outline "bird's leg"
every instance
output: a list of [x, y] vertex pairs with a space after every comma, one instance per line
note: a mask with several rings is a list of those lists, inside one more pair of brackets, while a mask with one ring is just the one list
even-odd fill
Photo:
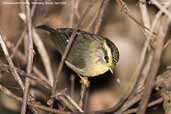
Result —
[[84, 77], [79, 75], [79, 76], [81, 80], [80, 81], [81, 85], [81, 89], [80, 96], [79, 106], [84, 109], [86, 108], [86, 106], [87, 102], [86, 104], [87, 100], [86, 98], [88, 95], [88, 89], [90, 85], [90, 83], [88, 79], [88, 77]]

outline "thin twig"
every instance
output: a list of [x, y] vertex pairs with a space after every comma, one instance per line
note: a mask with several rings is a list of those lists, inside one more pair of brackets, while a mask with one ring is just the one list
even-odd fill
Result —
[[167, 48], [171, 43], [171, 39], [169, 39], [165, 45], [164, 44], [163, 50]]
[[[129, 100], [125, 102], [125, 103], [119, 110], [114, 113], [115, 114], [121, 114], [127, 112], [126, 110], [128, 110], [128, 112], [135, 111], [135, 109], [136, 109], [136, 112], [138, 108], [132, 109], [129, 109], [129, 108], [139, 101], [141, 100], [143, 92], [143, 90], [140, 90], [142, 91], [138, 91], [140, 92], [130, 98]], [[148, 107], [151, 107], [162, 102], [163, 100], [164, 99], [160, 98], [156, 100], [151, 102], [151, 103], [148, 104]], [[156, 84], [155, 87], [157, 86]]]
[[55, 94], [56, 89], [58, 80], [60, 76], [61, 71], [63, 67], [64, 63], [65, 60], [72, 45], [73, 41], [74, 41], [77, 30], [77, 28], [83, 23], [81, 23], [87, 13], [92, 6], [92, 4], [90, 4], [85, 10], [82, 16], [81, 17], [80, 21], [79, 22], [75, 28], [73, 32], [70, 37], [68, 45], [67, 45], [63, 55], [62, 56], [58, 69], [55, 77], [57, 78], [55, 79], [53, 84], [54, 84], [53, 88], [52, 89], [52, 95]]
[[65, 94], [66, 97], [77, 110], [83, 113], [84, 112], [81, 108], [80, 106], [79, 108], [79, 106], [69, 95]]
[[[158, 99], [153, 101], [148, 104], [148, 108], [152, 107], [158, 104], [161, 104], [163, 102], [163, 98], [158, 98]], [[132, 114], [137, 112], [138, 110], [138, 108], [134, 108], [130, 109], [123, 113], [124, 114]]]
[[[128, 8], [126, 4], [123, 0], [116, 0], [117, 3], [121, 10], [122, 11], [131, 19], [144, 30], [144, 29], [148, 31], [149, 32], [150, 30], [151, 29], [145, 26], [141, 24], [143, 23], [141, 23], [131, 14], [129, 9]], [[153, 31], [152, 35], [156, 36], [157, 34], [158, 33], [154, 33]]]
[[[33, 29], [33, 39], [34, 43], [37, 48], [42, 60], [47, 74], [49, 82], [50, 82], [51, 86], [53, 85], [54, 78], [52, 69], [50, 59], [43, 43], [41, 39], [34, 28]], [[25, 24], [26, 22], [26, 18], [24, 17], [26, 17], [23, 13], [23, 16], [21, 18], [24, 22]]]
[[[144, 0], [139, 0], [139, 5], [142, 17], [143, 25], [149, 27], [147, 28], [151, 28], [150, 19], [149, 16], [146, 5], [146, 1]], [[138, 74], [140, 75], [141, 73], [142, 73], [144, 65], [145, 65], [145, 58], [148, 50], [148, 47], [150, 47], [150, 42], [152, 38], [151, 34], [148, 34], [146, 31], [145, 33], [146, 39], [145, 44], [143, 50], [143, 55], [142, 53], [140, 61], [141, 71], [140, 69]], [[145, 81], [147, 76], [149, 72], [149, 69], [148, 70], [146, 66], [144, 69], [145, 71], [146, 69], [146, 73], [142, 76], [141, 77], [139, 76], [137, 83], [137, 85], [138, 85], [136, 89], [137, 89], [136, 92], [137, 90], [142, 88], [144, 84], [144, 80]], [[150, 68], [151, 64], [152, 56], [152, 51], [151, 51], [148, 58], [148, 63], [146, 64], [148, 67], [149, 68]], [[155, 24], [152, 29], [150, 31], [150, 32], [154, 32]]]
[[[18, 50], [15, 52], [14, 47], [15, 47], [12, 43], [8, 42], [6, 44], [8, 48], [9, 48], [12, 53], [16, 53], [15, 56], [18, 57], [16, 58], [20, 60], [22, 64], [27, 64], [27, 60], [25, 55], [21, 52]], [[33, 67], [33, 72], [36, 76], [42, 80], [46, 81], [46, 84], [47, 82], [50, 86], [51, 85], [47, 79], [44, 77], [46, 77], [34, 64]]]
[[142, 93], [140, 93], [135, 96], [131, 98], [127, 101], [126, 102], [119, 110], [114, 113], [115, 114], [121, 114], [125, 111], [136, 103], [141, 99], [142, 95]]
[[43, 44], [42, 40], [41, 39], [33, 27], [33, 34], [34, 38], [33, 39], [34, 43], [36, 46], [38, 50], [38, 52], [39, 52], [41, 57], [46, 71], [48, 78], [49, 81], [52, 87], [54, 79], [54, 78], [52, 69], [50, 59], [50, 57], [49, 57], [44, 45]]
[[[28, 30], [28, 48], [27, 50], [28, 54], [28, 58], [27, 69], [26, 69], [28, 74], [30, 74], [32, 72], [33, 56], [34, 56], [33, 49], [33, 38], [32, 27], [32, 23], [30, 9], [30, 4], [29, 0], [25, 0], [26, 3], [29, 3], [25, 5], [26, 9], [26, 19]], [[26, 78], [25, 83], [25, 87], [23, 99], [21, 111], [21, 114], [26, 114], [26, 107], [29, 94], [30, 81], [29, 78]]]
[[[93, 18], [89, 24], [87, 26], [87, 30], [90, 31], [95, 32], [91, 30], [94, 28], [92, 27], [94, 27], [95, 23], [99, 17], [101, 9], [102, 9], [103, 5], [105, 0], [101, 0], [100, 3], [100, 5], [97, 12], [95, 16], [93, 16]], [[95, 3], [95, 2], [94, 1], [94, 3]]]
[[58, 92], [53, 96], [51, 97], [58, 99], [56, 100], [61, 100], [68, 108], [74, 112], [74, 111], [78, 111], [82, 113], [84, 112], [78, 104], [67, 94], [66, 93], [66, 89], [61, 90], [63, 91]]
[[[128, 109], [136, 103], [141, 100], [143, 92], [143, 90], [140, 90], [142, 91], [138, 91], [140, 92], [138, 93], [127, 100], [123, 106], [117, 111], [113, 114], [122, 114], [126, 111], [127, 112], [126, 110], [130, 111]], [[148, 107], [151, 107], [162, 102], [164, 100], [160, 100], [162, 99], [160, 98], [156, 100], [151, 102], [152, 103], [149, 103]], [[157, 85], [157, 83], [155, 83], [155, 88]], [[139, 108], [136, 108], [136, 112], [137, 110]], [[132, 110], [131, 108], [130, 110]]]
[[[169, 18], [170, 20], [171, 18], [171, 13], [164, 7], [157, 1], [155, 0], [150, 0], [150, 3], [154, 4], [154, 5], [167, 15]], [[170, 3], [169, 2], [169, 4], [170, 4]]]
[[[78, 9], [78, 8], [80, 4], [80, 0], [71, 0], [72, 10], [70, 18], [70, 26], [73, 27], [74, 27], [75, 21], [75, 20], [79, 18], [78, 16], [80, 15]], [[71, 73], [70, 79], [71, 83], [71, 88], [70, 90], [71, 92], [70, 91], [71, 97], [74, 97], [74, 93], [75, 83], [75, 75]]]
[[[140, 77], [139, 77], [143, 69], [144, 63], [148, 48], [150, 41], [150, 39], [147, 39], [145, 43], [140, 56], [140, 60], [138, 65], [135, 70], [132, 76], [133, 78], [134, 76], [134, 84], [131, 85], [133, 86], [130, 86], [127, 90], [127, 91], [120, 100], [118, 104], [117, 105], [113, 107], [113, 111], [120, 107], [123, 103], [128, 97], [129, 96], [131, 95], [134, 90], [132, 90], [136, 87], [134, 86], [137, 85], [137, 79], [138, 81]], [[126, 4], [121, 0], [117, 0], [118, 4], [122, 6], [120, 7], [126, 7], [125, 11], [126, 9], [126, 11], [128, 10]], [[148, 26], [150, 26], [149, 24]]]
[[[9, 57], [13, 58], [15, 55], [15, 51], [16, 53], [20, 45], [23, 40], [25, 35], [27, 32], [27, 27], [24, 26], [24, 29], [21, 34], [18, 41], [17, 42], [15, 47], [14, 48], [14, 53]], [[36, 6], [36, 4], [34, 4], [31, 10], [31, 16], [32, 18], [35, 12]], [[26, 12], [25, 11], [22, 7], [23, 6], [25, 5], [21, 4], [21, 7], [22, 12]], [[20, 13], [19, 16], [22, 17], [21, 15], [24, 13]], [[33, 1], [35, 2], [38, 0]]]
[[75, 11], [74, 13], [75, 9], [74, 8], [75, 0], [71, 0], [71, 9], [70, 22], [70, 27], [73, 27], [75, 19]]
[[[37, 103], [38, 104], [31, 102], [28, 101], [27, 104], [32, 107], [39, 109], [43, 111], [45, 111], [58, 114], [71, 114], [68, 112], [66, 112], [55, 109], [50, 108]], [[22, 102], [22, 98], [17, 96], [11, 92], [11, 91], [4, 87], [5, 86], [0, 85], [0, 92], [1, 92], [6, 95], [12, 98], [13, 98], [18, 101]]]
[[[162, 52], [164, 41], [165, 35], [167, 31], [163, 30], [163, 28], [164, 30], [163, 25], [159, 25], [161, 26], [160, 29], [159, 37], [157, 38], [156, 39], [156, 44], [154, 48], [154, 54], [152, 64], [153, 68], [152, 66], [149, 73], [149, 77], [148, 75], [147, 80], [144, 87], [144, 91], [142, 99], [140, 103], [139, 108], [137, 114], [144, 114], [146, 110], [148, 102], [149, 99], [152, 91], [152, 89], [154, 85], [154, 80], [158, 70], [160, 63], [160, 59]], [[168, 22], [166, 26], [168, 27]]]
[[[147, 9], [146, 4], [146, 0], [139, 0], [139, 5], [142, 16], [142, 19], [145, 27], [146, 26], [148, 28], [150, 28], [151, 27], [149, 15]], [[147, 39], [149, 35], [150, 34], [146, 34]], [[150, 31], [151, 31], [151, 30], [150, 29]]]
[[156, 84], [161, 96], [163, 99], [163, 105], [164, 113], [166, 114], [170, 114], [171, 112], [171, 105], [170, 101], [171, 97], [171, 93], [170, 89], [171, 85], [171, 70], [167, 70], [159, 76], [158, 78], [157, 76], [156, 83]]
[[[139, 63], [137, 67], [136, 68], [135, 72], [133, 73], [132, 77], [136, 77], [134, 79], [134, 84], [128, 88], [126, 93], [124, 94], [126, 95], [123, 95], [119, 102], [113, 107], [109, 109], [97, 112], [98, 113], [109, 113], [109, 112], [111, 113], [117, 110], [125, 101], [131, 94], [132, 93], [134, 88], [135, 88], [135, 86], [137, 83], [137, 81], [143, 69], [145, 59], [147, 51], [150, 41], [150, 39], [146, 40], [146, 41], [142, 50]], [[117, 4], [122, 8], [120, 9], [124, 8], [123, 10], [125, 14], [132, 18], [133, 20], [134, 21], [139, 25], [145, 29], [149, 31], [149, 28], [145, 27], [132, 16], [128, 10], [128, 8], [125, 3], [121, 0], [117, 0]], [[118, 114], [122, 113], [123, 112], [121, 108], [119, 111], [118, 109]], [[125, 110], [124, 106], [123, 109], [124, 110]], [[128, 101], [127, 103], [129, 103]]]
[[106, 9], [109, 2], [109, 0], [105, 0], [102, 7], [100, 9], [98, 18], [97, 23], [95, 27], [94, 33], [98, 33], [101, 25], [102, 23], [102, 21], [105, 9]]
[[81, 1], [79, 0], [71, 0], [72, 10], [70, 18], [70, 26], [73, 27], [74, 25], [74, 23], [76, 19], [79, 20], [80, 16], [78, 9], [79, 6]]
[[[139, 77], [141, 78], [139, 82], [138, 80], [138, 86], [136, 91], [139, 92], [137, 91], [141, 91], [141, 89], [143, 89], [145, 81], [147, 77], [148, 76], [152, 61], [153, 55], [153, 51], [152, 50], [150, 51], [149, 49], [150, 52], [148, 56], [148, 59], [144, 68], [142, 72], [143, 76]], [[163, 12], [161, 11], [159, 11], [156, 15], [154, 19], [150, 28], [151, 28], [150, 31], [151, 33], [155, 32], [155, 30], [159, 21], [160, 17], [161, 17]], [[153, 39], [153, 38], [152, 34], [150, 34], [146, 36], [147, 38], [147, 40]], [[170, 5], [166, 5], [163, 7], [167, 7]], [[142, 9], [140, 10], [143, 10], [143, 7], [141, 7]]]
[[[34, 80], [46, 88], [51, 89], [51, 85], [48, 84], [50, 83], [48, 83], [44, 80], [43, 80], [40, 78], [39, 78], [33, 74], [28, 74], [24, 71], [20, 69], [15, 67], [16, 71], [17, 69], [18, 74], [20, 74], [22, 76], [27, 77], [33, 80]], [[6, 64], [0, 63], [0, 67], [4, 68], [0, 70], [4, 70], [5, 72], [9, 72], [7, 71], [10, 70], [10, 66]]]
[[12, 53], [10, 57], [13, 58], [15, 55], [19, 47], [22, 42], [22, 40], [23, 40], [26, 33], [27, 32], [25, 28], [24, 30], [19, 38], [19, 40], [17, 42], [15, 48], [14, 46], [14, 51], [13, 55]]
[[14, 78], [18, 83], [24, 92], [24, 85], [20, 77], [15, 68], [15, 66], [12, 60], [9, 55], [9, 53], [7, 49], [6, 45], [2, 36], [1, 35], [0, 33], [0, 43], [5, 56], [7, 61], [8, 61], [9, 67], [10, 65], [10, 70], [14, 77]]
[[[134, 76], [138, 77], [142, 71], [144, 65], [145, 59], [150, 42], [150, 38], [151, 40], [154, 36], [151, 33], [153, 33], [154, 33], [154, 31], [160, 16], [161, 16], [162, 12], [159, 12], [156, 16], [152, 24], [152, 27], [151, 27], [149, 35], [147, 35], [148, 38], [147, 39], [142, 50], [142, 52], [140, 58], [140, 64], [139, 62], [138, 66], [133, 75]], [[130, 104], [129, 99], [116, 113], [116, 114], [120, 114], [124, 112], [123, 111], [127, 110], [130, 106], [134, 105], [136, 102], [131, 102]], [[113, 112], [121, 106], [122, 102], [124, 102], [129, 95], [129, 94], [125, 95], [124, 95], [123, 99], [122, 97], [121, 99], [117, 105], [116, 105], [111, 109], [104, 111], [102, 112], [111, 112], [109, 113]], [[131, 97], [134, 99], [128, 98], [132, 101], [132, 100], [135, 101], [136, 101], [135, 98], [136, 100], [138, 96], [133, 96], [135, 97]], [[148, 20], [144, 19], [147, 20], [145, 21], [146, 25], [148, 25], [149, 21]], [[132, 93], [131, 90], [133, 90], [130, 88], [129, 87], [130, 91], [131, 92], [126, 92], [128, 93]], [[141, 89], [137, 91], [141, 92], [139, 91], [142, 90], [142, 88], [140, 87]], [[132, 88], [136, 87], [134, 86], [132, 86]], [[141, 78], [142, 83], [141, 81], [142, 84], [144, 81], [143, 82]], [[146, 15], [148, 14], [144, 14], [142, 15]], [[150, 60], [148, 61], [151, 61], [151, 59], [149, 58]], [[137, 101], [138, 102], [140, 99], [137, 100]], [[144, 80], [147, 78], [142, 79]], [[166, 7], [169, 5], [165, 6]], [[146, 21], [148, 21], [148, 22], [146, 22]]]
[[[150, 44], [150, 40], [152, 39], [152, 35], [149, 33], [150, 34], [146, 34], [146, 36], [147, 38], [141, 54], [140, 61], [140, 62], [136, 70], [133, 75], [133, 76], [137, 76], [138, 77], [142, 71], [144, 64], [147, 51]], [[142, 14], [144, 25], [149, 27], [150, 29], [150, 23], [149, 18], [145, 4], [142, 4], [142, 0], [140, 2], [140, 7]], [[143, 85], [145, 78], [146, 80], [147, 74], [148, 76], [149, 69], [147, 70], [146, 68], [146, 73], [143, 77], [143, 78], [141, 77], [136, 85], [138, 85], [138, 89], [140, 88], [142, 91], [142, 88], [144, 84]], [[150, 31], [151, 33], [154, 32], [154, 27], [155, 29], [156, 25], [158, 19], [162, 13], [160, 11], [159, 14], [157, 14], [155, 19], [154, 20]], [[129, 103], [129, 99], [127, 104], [126, 102], [125, 104], [126, 108], [124, 109], [124, 107], [123, 105], [123, 109], [122, 107], [118, 112], [122, 113], [123, 111], [123, 110], [125, 110], [134, 104], [135, 103], [137, 102], [131, 102], [130, 106]], [[150, 53], [149, 57], [149, 61], [147, 62], [150, 62], [146, 64], [148, 64], [148, 68], [150, 68], [151, 64], [150, 64], [151, 62], [150, 61], [152, 60], [152, 56]], [[143, 2], [145, 2], [144, 0]], [[138, 91], [140, 91], [139, 89]], [[139, 87], [140, 86], [142, 87]], [[137, 100], [138, 102], [138, 99]]]

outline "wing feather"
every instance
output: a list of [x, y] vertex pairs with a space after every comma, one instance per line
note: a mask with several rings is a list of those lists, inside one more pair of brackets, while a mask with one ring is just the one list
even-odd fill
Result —
[[[78, 29], [76, 36], [75, 41], [74, 41], [67, 58], [67, 62], [72, 65], [79, 69], [83, 69], [85, 67], [86, 63], [87, 56], [89, 56], [91, 55], [89, 51], [89, 47], [91, 43], [92, 42], [96, 40], [102, 38], [98, 36], [97, 35], [86, 32], [79, 30]], [[74, 29], [70, 28], [62, 28], [54, 29], [45, 25], [41, 25], [41, 26], [36, 27], [47, 31], [50, 33], [50, 37], [55, 45], [58, 51], [62, 54], [63, 54], [68, 43], [70, 37]]]

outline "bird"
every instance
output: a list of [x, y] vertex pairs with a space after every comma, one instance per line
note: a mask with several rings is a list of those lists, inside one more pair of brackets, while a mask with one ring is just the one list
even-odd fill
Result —
[[[91, 77], [99, 76], [109, 71], [113, 74], [113, 71], [115, 67], [119, 60], [119, 51], [117, 47], [112, 41], [105, 37], [95, 34], [87, 32], [80, 30], [76, 30], [72, 28], [59, 28], [55, 29], [46, 25], [40, 25], [35, 28], [38, 28], [48, 32], [49, 33], [49, 37], [53, 43], [57, 51], [62, 55], [63, 55], [68, 44], [71, 36], [75, 31], [76, 33], [75, 38], [71, 47], [65, 60], [65, 64], [79, 76], [80, 78], [81, 87], [79, 105], [81, 107], [85, 107], [84, 105], [84, 101], [85, 97], [88, 92], [88, 89], [90, 85], [88, 78]], [[119, 78], [118, 80], [117, 78], [117, 82], [120, 82]]]
[[[95, 34], [87, 32], [81, 30], [77, 30], [76, 32], [75, 39], [66, 58], [65, 63], [69, 68], [78, 74], [84, 77], [93, 77], [101, 75], [109, 71], [110, 71], [112, 74], [115, 67], [119, 60], [119, 51], [117, 47], [112, 41], [105, 37]], [[73, 28], [59, 28], [55, 29], [46, 25], [40, 25], [35, 28], [41, 29], [48, 32], [50, 36], [49, 36], [52, 41], [54, 44], [57, 51], [62, 55], [64, 52], [67, 45], [69, 41], [69, 39], [74, 30]]]

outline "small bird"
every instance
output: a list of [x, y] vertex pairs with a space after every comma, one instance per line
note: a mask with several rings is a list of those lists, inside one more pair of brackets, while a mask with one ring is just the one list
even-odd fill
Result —
[[[81, 88], [79, 106], [81, 107], [85, 107], [84, 104], [85, 106], [84, 100], [90, 84], [88, 77], [93, 77], [101, 75], [110, 70], [113, 75], [113, 70], [115, 66], [119, 60], [119, 53], [118, 49], [113, 42], [106, 38], [99, 35], [94, 34], [86, 32], [79, 30], [76, 31], [75, 39], [72, 45], [67, 57], [65, 61], [66, 65], [76, 73], [77, 73], [80, 78]], [[52, 42], [54, 43], [55, 47], [62, 56], [64, 52], [67, 45], [72, 34], [75, 30], [71, 28], [62, 28], [54, 29], [48, 26], [44, 25], [39, 25], [41, 26], [37, 26], [37, 28], [42, 29], [48, 32], [50, 36], [49, 36]], [[117, 82], [121, 82], [120, 81], [117, 77]]]
[[[107, 38], [106, 38], [102, 36], [86, 32], [79, 30], [78, 29], [76, 33], [75, 40], [71, 48], [65, 61], [65, 64], [71, 69], [78, 74], [85, 77], [93, 77], [101, 75], [107, 72], [107, 71], [111, 71], [113, 74], [113, 70], [115, 66], [119, 60], [119, 53], [118, 49], [114, 43]], [[68, 43], [71, 35], [74, 30], [75, 29], [69, 28], [62, 28], [54, 29], [46, 25], [39, 25], [41, 26], [37, 26], [37, 28], [42, 29], [46, 31], [50, 34], [50, 37], [54, 44], [57, 50], [61, 55], [63, 54]]]

